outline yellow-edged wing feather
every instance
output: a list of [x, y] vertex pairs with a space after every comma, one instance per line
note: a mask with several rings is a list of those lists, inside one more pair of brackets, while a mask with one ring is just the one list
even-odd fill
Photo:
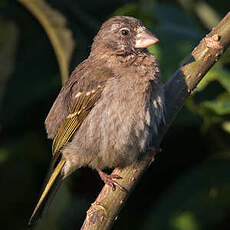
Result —
[[76, 97], [76, 101], [75, 101], [70, 113], [67, 117], [65, 122], [64, 123], [59, 129], [55, 137], [54, 136], [53, 147], [53, 153], [54, 155], [58, 153], [61, 148], [69, 141], [80, 126], [86, 117], [100, 97], [103, 89], [103, 87], [98, 87], [97, 89], [90, 92], [84, 92], [83, 94], [82, 92], [80, 96]]

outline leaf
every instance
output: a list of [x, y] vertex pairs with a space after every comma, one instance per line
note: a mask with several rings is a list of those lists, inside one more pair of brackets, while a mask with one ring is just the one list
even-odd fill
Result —
[[52, 8], [43, 0], [17, 0], [22, 4], [36, 17], [43, 27], [47, 34], [50, 40], [56, 54], [60, 69], [62, 78], [62, 84], [68, 79], [69, 73], [69, 67], [70, 61], [73, 51], [75, 44], [71, 32], [66, 25], [66, 20], [62, 14], [56, 10]]
[[154, 14], [158, 22], [158, 29], [157, 29], [159, 32], [164, 34], [164, 36], [167, 36], [169, 44], [176, 41], [180, 40], [197, 41], [200, 39], [201, 35], [200, 31], [198, 31], [194, 24], [188, 17], [181, 9], [177, 8], [171, 4], [159, 3], [158, 2], [154, 8], [153, 13]]
[[217, 12], [217, 11], [204, 1], [199, 1], [194, 4], [194, 8], [196, 13], [199, 18], [203, 23], [206, 27], [210, 29], [216, 25], [221, 19]]
[[217, 115], [225, 115], [230, 114], [230, 100], [228, 99], [215, 99], [217, 100], [203, 102], [202, 104], [204, 107], [214, 111]]
[[138, 11], [138, 7], [137, 5], [132, 3], [133, 4], [129, 4], [125, 5], [122, 7], [114, 11], [116, 12], [112, 13], [115, 15], [124, 16], [124, 15], [129, 16], [134, 16], [134, 17], [138, 15], [139, 14]]
[[217, 65], [208, 72], [205, 78], [204, 77], [200, 83], [199, 82], [197, 89], [195, 90], [201, 91], [211, 82], [215, 80], [218, 81], [230, 94], [230, 72], [226, 70], [219, 64], [220, 65]]
[[8, 159], [9, 157], [9, 152], [6, 150], [8, 149], [0, 148], [0, 165], [4, 164], [4, 162], [5, 164]]
[[149, 47], [148, 46], [148, 51], [154, 55], [156, 56], [157, 60], [160, 60], [161, 56], [161, 50], [159, 46], [158, 45], [154, 45]]
[[190, 230], [198, 230], [200, 229], [196, 219], [192, 212], [186, 212], [186, 211], [182, 213], [181, 214], [176, 216], [170, 221], [172, 226], [175, 228], [173, 229], [181, 230], [185, 230], [183, 229]]
[[226, 121], [222, 123], [222, 127], [226, 132], [230, 133], [230, 121]]
[[[192, 48], [191, 49], [191, 44], [187, 41], [178, 40], [178, 41], [172, 43], [168, 43], [168, 39], [163, 36], [160, 36], [159, 39], [160, 39], [159, 46], [161, 52], [160, 53], [160, 57], [159, 59], [161, 72], [164, 80], [167, 80], [175, 70], [175, 66], [179, 66], [181, 64], [181, 60], [189, 53]], [[170, 55], [170, 54], [174, 54], [175, 55]]]
[[215, 157], [199, 165], [190, 171], [184, 172], [183, 176], [167, 190], [154, 205], [150, 214], [142, 227], [143, 230], [152, 229], [165, 230], [163, 229], [182, 230], [216, 229], [212, 227], [225, 219], [225, 210], [229, 207], [230, 201], [229, 193], [230, 189], [229, 178], [229, 160]]

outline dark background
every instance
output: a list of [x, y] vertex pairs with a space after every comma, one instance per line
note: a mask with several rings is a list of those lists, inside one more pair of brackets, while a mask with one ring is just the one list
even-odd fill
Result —
[[[230, 223], [230, 77], [230, 52], [228, 51], [207, 75], [190, 98], [189, 98], [165, 137], [162, 144], [163, 151], [157, 156], [155, 161], [139, 183], [121, 212], [113, 229], [197, 230], [228, 230]], [[51, 156], [51, 141], [47, 140], [44, 125], [45, 118], [61, 86], [61, 74], [52, 43], [44, 28], [30, 10], [17, 1], [1, 0], [0, 5], [0, 191], [0, 229], [27, 229], [26, 224], [38, 199]], [[88, 56], [93, 38], [102, 22], [114, 15], [130, 15], [140, 18], [156, 35], [160, 39], [159, 43], [150, 49], [157, 57], [160, 63], [164, 83], [168, 79], [202, 38], [229, 10], [229, 2], [224, 0], [197, 1], [193, 0], [186, 1], [146, 0], [135, 1], [119, 0], [110, 1], [106, 0], [71, 0], [51, 0], [46, 2], [50, 8], [61, 13], [66, 22], [65, 29], [71, 34], [76, 48], [71, 52], [70, 71]], [[58, 192], [48, 213], [36, 228], [40, 230], [79, 229], [85, 217], [87, 210], [96, 197], [103, 185], [96, 172], [87, 168], [79, 170], [67, 179]], [[58, 25], [59, 18], [47, 17]], [[68, 45], [68, 39], [62, 43]], [[42, 11], [41, 15], [49, 13]]]

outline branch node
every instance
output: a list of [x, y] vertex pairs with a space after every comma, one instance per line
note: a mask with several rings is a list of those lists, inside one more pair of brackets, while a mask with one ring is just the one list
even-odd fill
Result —
[[96, 201], [93, 203], [92, 203], [90, 208], [87, 212], [87, 217], [85, 218], [87, 218], [89, 223], [94, 224], [99, 221], [100, 222], [101, 222], [106, 218], [108, 217], [108, 214], [106, 209], [100, 202]]
[[206, 36], [204, 39], [205, 43], [207, 47], [208, 48], [218, 50], [222, 50], [223, 48], [223, 47], [219, 40], [220, 40], [221, 37], [217, 34], [215, 34], [210, 37]]

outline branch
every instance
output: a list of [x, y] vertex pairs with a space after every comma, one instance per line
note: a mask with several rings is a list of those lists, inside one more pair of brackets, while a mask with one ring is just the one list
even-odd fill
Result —
[[[207, 72], [218, 60], [230, 44], [230, 11], [215, 28], [213, 28], [211, 32], [202, 39], [199, 44], [192, 52], [185, 62], [174, 74], [165, 85], [166, 109], [166, 124], [160, 128], [160, 132], [155, 141], [156, 143], [155, 147], [159, 147], [160, 143], [168, 128], [174, 119], [177, 113], [181, 108], [185, 102], [186, 98], [190, 95]], [[153, 151], [150, 155], [146, 153], [143, 160], [121, 170], [117, 168], [112, 173], [120, 175], [123, 179], [119, 182], [122, 186], [126, 187], [129, 192], [127, 193], [123, 192], [118, 189], [114, 191], [107, 185], [104, 186], [96, 200], [91, 206], [87, 212], [87, 215], [82, 227], [81, 230], [101, 230], [110, 229], [116, 219], [118, 214], [132, 190], [144, 172], [150, 165], [154, 159]]]

